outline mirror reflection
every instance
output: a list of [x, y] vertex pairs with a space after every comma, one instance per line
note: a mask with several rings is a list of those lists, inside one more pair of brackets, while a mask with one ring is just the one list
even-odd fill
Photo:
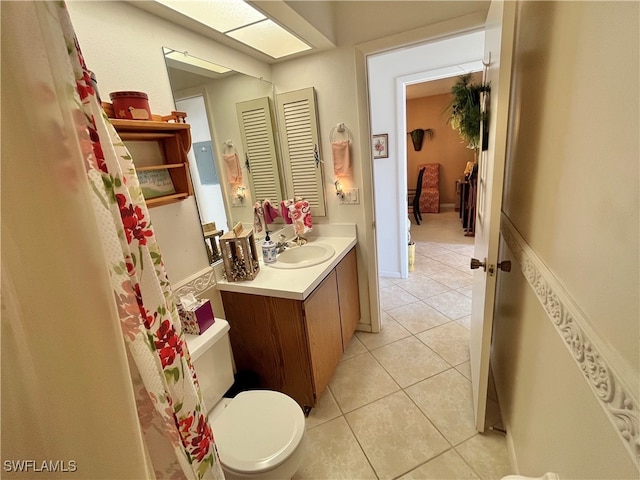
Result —
[[244, 74], [174, 49], [163, 47], [166, 65], [177, 110], [187, 113], [187, 123], [191, 124], [192, 148], [189, 157], [194, 191], [203, 228], [203, 234], [212, 264], [220, 259], [218, 238], [239, 221], [249, 228], [253, 225], [253, 205], [256, 199], [269, 198], [278, 203], [282, 197], [279, 152], [273, 113], [274, 88], [270, 82]]

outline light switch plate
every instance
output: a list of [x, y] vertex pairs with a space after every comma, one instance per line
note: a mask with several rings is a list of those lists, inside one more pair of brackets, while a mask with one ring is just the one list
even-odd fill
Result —
[[348, 188], [343, 190], [343, 197], [340, 198], [339, 203], [344, 205], [351, 204], [359, 204], [359, 188]]

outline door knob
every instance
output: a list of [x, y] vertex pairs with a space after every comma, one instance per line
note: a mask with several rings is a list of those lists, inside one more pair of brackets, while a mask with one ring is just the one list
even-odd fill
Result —
[[481, 262], [480, 260], [473, 258], [472, 257], [470, 264], [470, 269], [477, 269], [481, 267], [486, 271], [486, 263], [485, 261]]
[[497, 265], [499, 269], [505, 272], [510, 272], [511, 270], [511, 261], [507, 260], [500, 262]]

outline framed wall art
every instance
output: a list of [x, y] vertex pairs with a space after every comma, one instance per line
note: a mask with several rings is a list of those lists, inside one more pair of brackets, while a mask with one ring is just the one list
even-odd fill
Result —
[[374, 159], [381, 158], [388, 158], [388, 134], [378, 134], [372, 136], [372, 145], [373, 157]]
[[170, 175], [168, 169], [164, 168], [165, 169], [142, 170], [138, 170], [137, 173], [143, 195], [145, 199], [150, 199], [162, 196], [176, 193], [176, 191]]

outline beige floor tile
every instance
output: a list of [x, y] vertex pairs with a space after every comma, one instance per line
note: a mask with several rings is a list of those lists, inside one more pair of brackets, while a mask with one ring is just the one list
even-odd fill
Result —
[[394, 285], [393, 279], [384, 277], [379, 277], [379, 288], [381, 289], [385, 287], [392, 286]]
[[456, 445], [468, 439], [477, 433], [475, 428], [471, 382], [455, 369], [451, 368], [405, 389], [406, 392], [431, 421], [452, 445]]
[[438, 261], [442, 266], [438, 271], [428, 275], [435, 280], [453, 289], [460, 288], [472, 284], [473, 278], [470, 273], [463, 271], [458, 268], [445, 265]]
[[478, 434], [454, 448], [483, 480], [497, 480], [510, 473], [510, 468], [505, 439], [501, 434], [490, 432], [486, 432], [483, 434]]
[[422, 299], [423, 301], [453, 320], [456, 320], [471, 314], [471, 309], [472, 299], [456, 291], [449, 291], [434, 296]]
[[403, 476], [398, 480], [474, 480], [479, 478], [456, 451], [451, 449], [414, 470]]
[[348, 412], [372, 402], [389, 394], [399, 390], [397, 383], [391, 377], [380, 365], [370, 353], [366, 353], [340, 362], [329, 384], [330, 389], [338, 405], [343, 412]]
[[470, 332], [464, 327], [453, 321], [418, 334], [416, 336], [445, 360], [453, 366], [456, 366], [469, 360], [469, 338]]
[[413, 336], [392, 343], [374, 350], [371, 353], [400, 386], [404, 388], [415, 383], [432, 376], [451, 367], [429, 348]]
[[470, 258], [466, 255], [456, 253], [446, 249], [442, 249], [444, 253], [439, 253], [435, 255], [428, 255], [436, 260], [447, 265], [452, 267], [469, 266], [470, 262]]
[[415, 272], [422, 275], [429, 276], [446, 273], [451, 271], [451, 267], [448, 266], [432, 258], [420, 255], [416, 255], [415, 268]]
[[323, 479], [331, 480], [346, 479], [376, 479], [376, 476], [344, 418], [340, 417], [309, 430], [306, 432], [305, 445], [306, 451], [302, 466], [294, 476], [294, 480], [312, 479], [316, 480]]
[[455, 368], [469, 380], [471, 380], [471, 368], [470, 361], [468, 361], [456, 366]]
[[445, 244], [440, 244], [442, 247], [453, 252], [464, 255], [468, 257], [472, 257], [474, 253], [474, 248], [475, 248], [473, 244], [457, 243], [443, 243]]
[[368, 350], [371, 350], [406, 337], [411, 336], [410, 332], [397, 322], [387, 313], [383, 311], [381, 322], [381, 329], [379, 333], [361, 332], [354, 333], [357, 337]]
[[380, 303], [381, 309], [385, 311], [394, 308], [420, 300], [403, 289], [394, 284], [395, 285], [380, 288]]
[[306, 420], [306, 426], [307, 430], [315, 427], [319, 425], [342, 415], [342, 413], [335, 400], [329, 388], [327, 388], [321, 396], [317, 406], [311, 410]]
[[456, 319], [456, 322], [463, 326], [469, 330], [470, 330], [471, 316], [472, 315], [469, 315], [458, 319]]
[[443, 248], [442, 244], [434, 243], [425, 243], [427, 244], [418, 243], [416, 247], [416, 252], [431, 258], [438, 260], [437, 257], [453, 253], [445, 248]]
[[366, 348], [356, 335], [353, 335], [342, 356], [340, 360], [342, 361], [367, 352]]
[[456, 290], [460, 293], [470, 298], [472, 298], [472, 284], [471, 284], [464, 286], [457, 289]]
[[409, 331], [415, 334], [443, 324], [448, 323], [450, 319], [432, 307], [420, 301], [390, 310], [387, 313], [396, 321]]
[[402, 288], [414, 296], [420, 299], [428, 298], [451, 290], [450, 288], [427, 276], [421, 275], [416, 275], [407, 279], [402, 279], [396, 282], [396, 285]]
[[384, 479], [394, 478], [412, 469], [449, 448], [449, 444], [412, 402], [404, 392], [397, 392], [345, 415], [348, 422], [379, 478]]

